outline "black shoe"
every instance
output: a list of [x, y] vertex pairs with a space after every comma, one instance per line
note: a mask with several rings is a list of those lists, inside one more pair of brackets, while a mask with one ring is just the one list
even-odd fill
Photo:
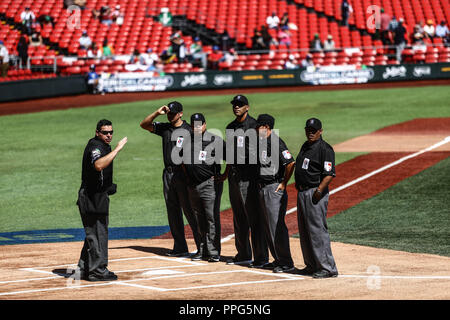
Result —
[[262, 269], [267, 270], [272, 270], [276, 267], [274, 263], [268, 263], [264, 265], [263, 265]]
[[209, 257], [208, 262], [219, 262], [220, 260], [220, 256], [218, 255], [213, 255]]
[[315, 273], [313, 269], [309, 267], [304, 267], [306, 268], [297, 271], [296, 273], [302, 275], [311, 276]]
[[274, 274], [275, 273], [286, 273], [291, 272], [295, 269], [294, 266], [278, 266], [273, 269]]
[[199, 261], [203, 259], [202, 254], [197, 252], [196, 254], [195, 252], [195, 254], [191, 256], [191, 260], [194, 261]]
[[264, 267], [269, 265], [269, 262], [253, 262], [247, 267], [252, 268], [256, 268], [263, 269]]
[[318, 279], [322, 279], [326, 278], [337, 277], [337, 275], [339, 274], [330, 272], [323, 270], [316, 272], [313, 274], [313, 278]]
[[239, 260], [235, 258], [233, 258], [229, 260], [225, 263], [228, 265], [248, 265], [252, 263], [252, 260]]
[[109, 272], [104, 275], [100, 275], [92, 274], [89, 275], [87, 280], [90, 281], [114, 281], [118, 279], [117, 275], [111, 272]]
[[190, 255], [189, 252], [177, 252], [172, 250], [167, 253], [167, 256], [172, 257], [188, 257]]

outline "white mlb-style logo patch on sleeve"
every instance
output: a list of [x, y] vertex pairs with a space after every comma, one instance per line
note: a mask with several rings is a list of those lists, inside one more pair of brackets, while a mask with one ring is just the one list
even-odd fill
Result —
[[200, 151], [199, 156], [199, 160], [202, 161], [206, 161], [207, 151]]
[[325, 171], [330, 172], [332, 169], [332, 163], [327, 161], [325, 161], [324, 164], [324, 169]]
[[286, 150], [282, 152], [284, 158], [287, 159], [291, 159], [292, 157], [291, 152], [290, 154], [289, 150]]
[[176, 144], [176, 147], [182, 147], [184, 139], [183, 137], [178, 137]]
[[101, 157], [101, 153], [100, 149], [97, 148], [93, 150], [91, 154], [92, 156], [92, 161], [95, 161]]

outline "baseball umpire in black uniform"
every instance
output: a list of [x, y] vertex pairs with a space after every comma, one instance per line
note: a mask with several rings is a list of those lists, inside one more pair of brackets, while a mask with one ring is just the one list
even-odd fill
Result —
[[258, 178], [259, 196], [265, 225], [266, 237], [270, 251], [274, 259], [272, 266], [264, 266], [264, 268], [273, 267], [273, 272], [277, 273], [284, 272], [289, 272], [294, 270], [294, 264], [291, 256], [288, 230], [284, 220], [286, 213], [288, 199], [288, 195], [286, 191], [286, 186], [293, 172], [295, 166], [295, 162], [286, 145], [282, 139], [273, 131], [275, 119], [271, 116], [267, 114], [258, 115], [257, 122], [257, 128], [259, 136], [258, 153]]
[[[248, 264], [252, 267], [261, 267], [268, 263], [268, 248], [264, 233], [263, 224], [259, 202], [256, 182], [257, 172], [257, 145], [256, 120], [248, 114], [249, 108], [249, 103], [247, 98], [242, 95], [237, 95], [231, 101], [233, 113], [237, 118], [226, 127], [227, 138], [226, 149], [227, 166], [222, 177], [228, 177], [229, 185], [229, 193], [230, 201], [233, 213], [233, 220], [237, 253], [234, 258], [226, 262], [229, 264]], [[251, 244], [249, 239], [251, 233]], [[233, 159], [229, 159], [233, 155]]]
[[206, 131], [206, 121], [204, 115], [200, 113], [196, 113], [191, 116], [191, 126], [194, 133], [191, 140], [191, 156], [190, 161], [184, 164], [188, 183], [189, 199], [193, 210], [196, 216], [201, 237], [201, 247], [198, 253], [192, 257], [192, 260], [206, 260], [210, 262], [216, 262], [220, 261], [221, 241], [220, 204], [223, 187], [223, 182], [214, 178], [221, 173], [221, 162], [223, 158], [224, 143], [221, 138]]
[[[200, 236], [196, 219], [189, 202], [186, 179], [182, 166], [183, 149], [186, 143], [190, 142], [192, 131], [190, 125], [181, 119], [183, 112], [182, 104], [176, 101], [174, 101], [159, 108], [154, 112], [146, 117], [140, 124], [141, 128], [158, 135], [162, 137], [163, 156], [165, 168], [163, 172], [163, 184], [164, 196], [166, 204], [170, 230], [174, 240], [174, 244], [173, 249], [167, 255], [175, 257], [189, 256], [188, 248], [185, 236], [183, 216], [181, 211], [183, 211], [192, 230], [193, 235], [197, 248], [198, 253], [200, 249]], [[155, 118], [166, 113], [169, 122], [164, 123], [154, 122]], [[175, 163], [173, 157], [175, 155], [180, 155], [180, 161]]]
[[311, 275], [315, 278], [323, 278], [336, 277], [338, 273], [333, 255], [332, 255], [326, 218], [329, 196], [329, 185], [335, 175], [335, 154], [333, 148], [322, 139], [322, 124], [320, 120], [315, 118], [311, 118], [306, 121], [305, 130], [307, 140], [302, 146], [296, 159], [295, 180], [295, 184], [298, 191], [297, 205], [298, 221], [298, 225], [300, 236], [300, 240], [304, 261], [306, 268], [300, 271], [302, 274]]
[[90, 281], [106, 281], [117, 280], [117, 276], [112, 272], [107, 269], [108, 261], [108, 234], [109, 212], [109, 195], [116, 193], [116, 186], [113, 182], [113, 161], [117, 155], [128, 141], [126, 137], [119, 141], [115, 149], [112, 151], [110, 145], [113, 133], [112, 124], [109, 120], [104, 119], [97, 122], [95, 137], [90, 139], [84, 151], [82, 163], [82, 182], [79, 191], [77, 204], [79, 209], [86, 236], [76, 272], [80, 272], [79, 277]]

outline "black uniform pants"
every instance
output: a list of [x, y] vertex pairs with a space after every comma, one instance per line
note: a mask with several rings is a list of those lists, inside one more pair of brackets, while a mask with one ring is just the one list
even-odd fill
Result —
[[83, 273], [87, 275], [92, 274], [101, 276], [105, 275], [109, 272], [107, 268], [108, 262], [108, 233], [109, 215], [99, 215], [87, 213], [80, 209], [80, 213], [86, 236], [78, 264], [81, 273]]
[[287, 266], [292, 267], [294, 264], [291, 256], [288, 229], [285, 223], [285, 220], [288, 198], [286, 190], [276, 191], [279, 184], [278, 182], [264, 186], [259, 189], [259, 194], [265, 225], [267, 240], [271, 253], [275, 260], [274, 264], [278, 266]]
[[220, 204], [223, 187], [223, 182], [217, 183], [211, 178], [195, 186], [190, 186], [188, 187], [191, 206], [197, 218], [197, 220], [201, 237], [201, 248], [199, 252], [205, 257], [220, 255], [221, 247], [221, 235], [220, 212]]
[[[245, 181], [240, 178], [238, 172], [232, 170], [229, 175], [229, 193], [230, 201], [233, 213], [233, 220], [235, 236], [235, 244], [237, 251], [236, 259], [242, 261], [252, 259], [252, 251], [253, 253], [253, 260], [258, 263], [264, 263], [268, 262], [268, 246], [265, 238], [264, 227], [261, 214], [261, 210], [258, 197], [258, 189], [254, 180]], [[251, 233], [251, 245], [249, 238]]]
[[337, 274], [336, 264], [331, 249], [330, 238], [326, 219], [329, 197], [329, 193], [326, 193], [318, 203], [313, 203], [313, 194], [317, 188], [312, 188], [305, 191], [299, 191], [297, 195], [297, 208], [298, 226], [300, 237], [300, 242], [305, 265], [310, 268], [316, 271], [320, 271], [324, 270], [328, 272]]
[[174, 241], [173, 251], [179, 253], [189, 252], [185, 236], [184, 224], [182, 210], [191, 228], [196, 245], [198, 250], [200, 250], [201, 238], [198, 229], [198, 224], [189, 201], [187, 185], [182, 174], [182, 171], [170, 172], [166, 169], [163, 170], [163, 188], [167, 211], [170, 230]]

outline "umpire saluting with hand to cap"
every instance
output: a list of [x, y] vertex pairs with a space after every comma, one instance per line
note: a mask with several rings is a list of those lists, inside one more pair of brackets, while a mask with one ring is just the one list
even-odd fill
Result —
[[[185, 236], [184, 225], [182, 213], [182, 208], [192, 230], [197, 249], [200, 250], [200, 237], [197, 222], [190, 205], [188, 197], [186, 178], [181, 163], [175, 164], [172, 158], [174, 151], [182, 151], [184, 144], [189, 142], [192, 132], [190, 125], [181, 119], [183, 112], [182, 104], [176, 101], [174, 101], [159, 108], [154, 112], [146, 117], [140, 124], [141, 128], [149, 131], [162, 137], [163, 158], [165, 168], [163, 172], [163, 184], [164, 196], [166, 204], [170, 230], [174, 240], [173, 250], [168, 253], [169, 256], [180, 257], [189, 255], [188, 248]], [[154, 122], [155, 118], [166, 113], [169, 122], [164, 123]], [[171, 140], [174, 134], [177, 138], [176, 140]]]
[[329, 196], [328, 186], [335, 175], [335, 154], [333, 148], [322, 139], [322, 124], [320, 120], [315, 118], [311, 118], [306, 121], [305, 132], [307, 140], [302, 146], [300, 151], [296, 159], [295, 180], [295, 184], [298, 191], [297, 205], [298, 225], [300, 236], [300, 240], [304, 262], [307, 267], [300, 271], [302, 274], [311, 275], [315, 278], [323, 278], [336, 277], [338, 273], [333, 255], [332, 255], [329, 236], [326, 219]]

